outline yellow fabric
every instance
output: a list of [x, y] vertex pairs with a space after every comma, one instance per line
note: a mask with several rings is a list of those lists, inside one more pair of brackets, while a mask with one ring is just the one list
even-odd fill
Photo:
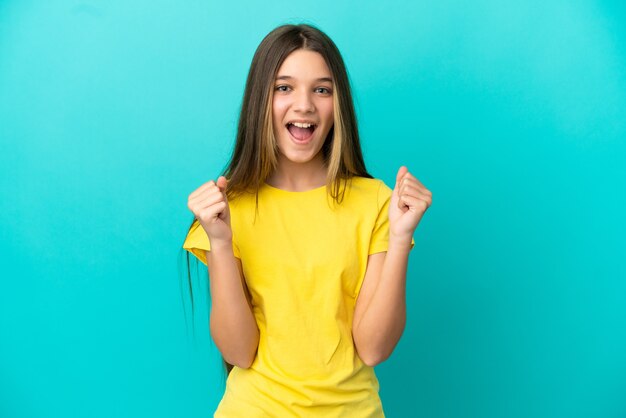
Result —
[[[227, 380], [225, 393], [214, 416], [231, 418], [280, 417], [385, 417], [378, 393], [379, 385], [373, 368], [364, 364], [356, 353], [351, 332], [354, 309], [367, 265], [368, 254], [387, 251], [389, 230], [388, 209], [392, 190], [380, 180], [355, 177], [348, 184], [343, 202], [337, 206], [327, 194], [325, 186], [304, 192], [289, 192], [264, 184], [259, 191], [258, 210], [255, 217], [255, 195], [245, 195], [229, 202], [234, 254], [241, 259], [246, 283], [251, 293], [254, 314], [261, 333], [256, 358], [249, 369], [234, 367]], [[205, 251], [211, 248], [203, 228], [196, 222], [191, 228], [183, 246], [206, 264]]]

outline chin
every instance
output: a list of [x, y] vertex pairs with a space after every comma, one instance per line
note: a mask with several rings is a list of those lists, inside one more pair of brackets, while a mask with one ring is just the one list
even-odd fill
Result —
[[306, 154], [294, 152], [288, 152], [286, 153], [281, 150], [279, 150], [281, 156], [285, 159], [291, 162], [296, 163], [307, 163], [313, 160], [321, 153], [321, 149], [314, 153], [306, 153]]
[[315, 139], [306, 144], [297, 144], [292, 141], [290, 137], [277, 138], [277, 144], [279, 153], [290, 160], [308, 160], [314, 158], [319, 151]]

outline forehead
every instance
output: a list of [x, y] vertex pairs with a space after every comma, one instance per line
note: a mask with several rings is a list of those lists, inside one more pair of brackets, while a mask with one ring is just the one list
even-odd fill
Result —
[[331, 73], [322, 55], [317, 52], [303, 49], [298, 49], [287, 56], [277, 72], [277, 78], [288, 78], [304, 81], [312, 81], [324, 78], [332, 79]]

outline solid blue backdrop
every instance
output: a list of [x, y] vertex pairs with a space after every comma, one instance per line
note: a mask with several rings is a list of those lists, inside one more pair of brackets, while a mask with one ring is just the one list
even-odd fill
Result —
[[404, 163], [434, 194], [434, 202], [416, 231], [408, 278], [409, 316], [405, 333], [391, 358], [376, 368], [388, 417], [626, 417], [626, 241], [626, 44], [626, 14], [622, 1], [529, 1], [318, 2], [88, 1], [0, 1], [0, 417], [207, 417], [215, 408], [224, 390], [220, 356], [209, 335], [206, 269], [198, 271], [194, 338], [188, 297], [182, 302], [177, 256], [192, 216], [186, 206], [187, 194], [222, 171], [232, 148], [245, 79], [253, 53], [263, 36], [280, 23], [313, 23], [328, 33], [342, 50], [352, 82], [368, 170], [392, 187], [397, 168]]

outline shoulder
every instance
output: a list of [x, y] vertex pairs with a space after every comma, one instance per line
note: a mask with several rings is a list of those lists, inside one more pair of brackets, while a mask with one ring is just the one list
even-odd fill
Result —
[[230, 209], [236, 209], [243, 208], [247, 207], [251, 205], [255, 205], [257, 196], [255, 192], [240, 192], [233, 196], [229, 196], [228, 201]]
[[353, 176], [347, 185], [347, 189], [349, 189], [351, 194], [355, 193], [364, 197], [378, 201], [383, 201], [390, 197], [393, 190], [385, 184], [383, 180], [376, 178], [369, 178], [357, 176]]
[[348, 187], [354, 188], [358, 189], [362, 191], [372, 191], [372, 190], [376, 192], [381, 186], [385, 184], [381, 179], [375, 178], [370, 178], [358, 176], [353, 176], [348, 183]]

